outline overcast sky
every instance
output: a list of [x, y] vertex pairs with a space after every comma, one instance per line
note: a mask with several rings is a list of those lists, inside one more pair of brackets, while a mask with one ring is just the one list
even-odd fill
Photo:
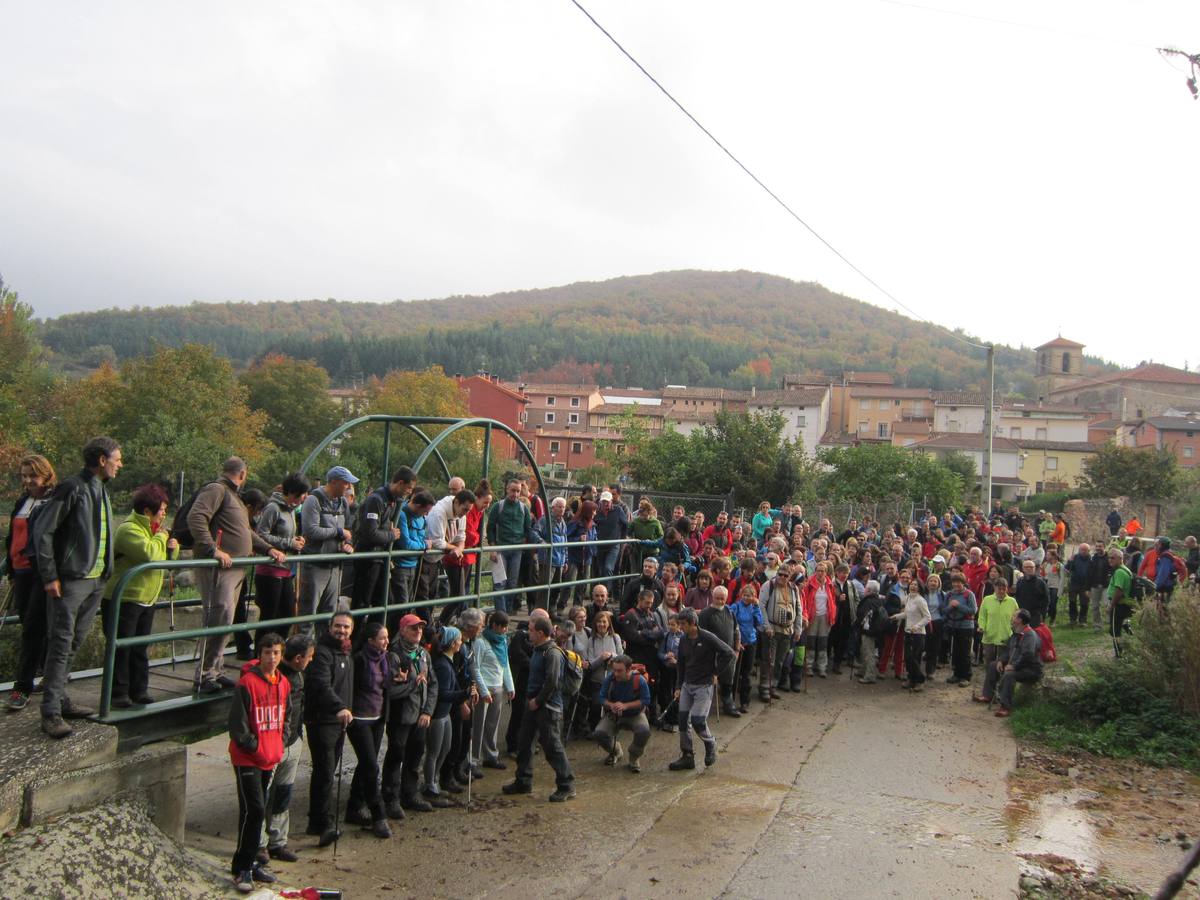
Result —
[[[896, 308], [797, 225], [715, 148], [566, 0], [519, 0], [350, 3], [34, 3], [0, 0], [0, 274], [43, 316], [114, 306], [262, 299], [412, 299], [537, 287], [679, 268], [752, 269], [815, 282], [870, 302]], [[771, 2], [586, 0], [593, 14], [706, 125], [832, 243], [914, 311], [992, 340], [1036, 345], [1060, 332], [1125, 365], [1146, 358], [1196, 368], [1197, 202], [1200, 197], [1200, 105], [1187, 93], [1183, 60], [1169, 65], [1152, 48], [1167, 44], [1200, 53], [1200, 3], [1195, 0], [928, 0], [775, 0]]]

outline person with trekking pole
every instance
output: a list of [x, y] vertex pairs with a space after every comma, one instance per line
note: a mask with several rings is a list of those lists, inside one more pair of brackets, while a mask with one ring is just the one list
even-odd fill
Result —
[[1122, 654], [1120, 635], [1133, 611], [1133, 574], [1123, 561], [1123, 553], [1119, 548], [1113, 547], [1107, 553], [1111, 574], [1108, 586], [1110, 606], [1110, 617], [1109, 628], [1112, 639], [1115, 656], [1119, 658]]
[[259, 659], [245, 663], [230, 706], [228, 720], [230, 758], [235, 771], [239, 809], [237, 843], [231, 866], [236, 890], [245, 893], [253, 892], [255, 882], [274, 883], [278, 878], [265, 869], [257, 857], [263, 825], [266, 817], [266, 800], [275, 768], [283, 756], [283, 733], [289, 710], [291, 682], [279, 672], [285, 642], [279, 635], [271, 633], [264, 636], [259, 646]]
[[326, 847], [335, 842], [340, 835], [337, 825], [339, 799], [332, 796], [333, 783], [345, 739], [346, 731], [353, 719], [354, 660], [351, 656], [351, 639], [354, 623], [349, 611], [341, 610], [331, 616], [328, 628], [320, 635], [314, 657], [305, 674], [305, 724], [312, 762], [307, 834], [319, 837], [318, 847]]

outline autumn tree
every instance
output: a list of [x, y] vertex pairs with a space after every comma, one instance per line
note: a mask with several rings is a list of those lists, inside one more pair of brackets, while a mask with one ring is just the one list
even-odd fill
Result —
[[261, 411], [268, 418], [264, 436], [280, 450], [307, 453], [341, 422], [340, 408], [330, 401], [328, 394], [330, 383], [328, 372], [311, 361], [295, 359], [279, 354], [269, 354], [241, 374], [239, 380], [248, 392], [247, 400], [251, 409]]
[[1177, 493], [1180, 485], [1180, 470], [1174, 455], [1168, 450], [1160, 449], [1124, 447], [1108, 442], [1083, 462], [1083, 473], [1078, 480], [1078, 487], [1090, 496], [1106, 498], [1121, 496], [1144, 498], [1170, 499]]

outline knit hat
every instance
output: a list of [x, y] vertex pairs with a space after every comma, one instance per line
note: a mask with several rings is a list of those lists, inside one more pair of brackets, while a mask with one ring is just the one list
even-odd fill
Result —
[[440, 641], [441, 649], [445, 650], [452, 646], [455, 641], [461, 638], [461, 632], [456, 626], [446, 626], [441, 630]]

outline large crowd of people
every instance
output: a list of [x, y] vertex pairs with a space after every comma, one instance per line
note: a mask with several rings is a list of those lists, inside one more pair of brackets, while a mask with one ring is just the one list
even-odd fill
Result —
[[[1177, 584], [1195, 575], [1200, 553], [1192, 537], [1182, 558], [1163, 537], [1144, 547], [1139, 523], [1109, 515], [1109, 542], [1072, 545], [1066, 519], [1041, 513], [1028, 518], [1015, 509], [918, 511], [910, 522], [807, 520], [800, 504], [764, 502], [747, 518], [722, 510], [711, 523], [678, 505], [665, 517], [645, 498], [632, 511], [616, 486], [586, 486], [545, 506], [526, 478], [510, 478], [497, 502], [486, 479], [470, 490], [459, 477], [435, 492], [405, 466], [356, 503], [356, 477], [343, 466], [331, 467], [318, 487], [292, 474], [269, 495], [246, 489], [247, 465], [234, 457], [167, 522], [168, 498], [157, 484], [136, 488], [128, 517], [117, 526], [107, 489], [122, 467], [121, 447], [98, 437], [83, 447], [83, 470], [60, 483], [48, 461], [34, 454], [21, 459], [22, 493], [13, 511], [4, 558], [22, 624], [21, 652], [8, 710], [24, 709], [42, 672], [42, 729], [54, 739], [72, 734], [71, 719], [95, 715], [66, 693], [71, 661], [99, 609], [120, 637], [151, 634], [163, 573], [143, 570], [115, 597], [116, 580], [138, 563], [172, 559], [183, 550], [218, 563], [197, 573], [204, 626], [220, 628], [244, 619], [251, 570], [260, 627], [243, 631], [241, 678], [226, 675], [226, 636], [216, 633], [200, 643], [193, 684], [197, 694], [231, 693], [229, 753], [236, 773], [239, 817], [232, 871], [239, 890], [275, 880], [269, 863], [294, 861], [288, 812], [305, 737], [312, 766], [305, 832], [327, 847], [349, 822], [387, 840], [393, 821], [447, 807], [488, 770], [515, 769], [505, 794], [533, 792], [535, 740], [554, 775], [553, 803], [575, 797], [575, 779], [565, 746], [572, 738], [597, 742], [607, 763], [636, 774], [654, 729], [678, 735], [673, 771], [695, 769], [698, 737], [705, 767], [718, 763], [709, 710], [734, 719], [818, 680], [845, 673], [865, 686], [892, 679], [916, 693], [939, 674], [1002, 717], [1010, 713], [1016, 684], [1039, 680], [1062, 605], [1068, 627], [1108, 629], [1117, 653], [1135, 601], [1168, 603]], [[116, 709], [152, 702], [145, 646], [117, 652], [111, 703]], [[344, 815], [334, 790], [348, 741], [356, 760]], [[471, 605], [470, 579], [488, 571], [496, 593], [487, 612]], [[379, 549], [410, 551], [393, 559], [355, 557]], [[272, 628], [271, 620], [312, 616], [294, 628]], [[251, 568], [234, 562], [252, 555], [268, 560]], [[295, 565], [311, 554], [341, 555]]]

